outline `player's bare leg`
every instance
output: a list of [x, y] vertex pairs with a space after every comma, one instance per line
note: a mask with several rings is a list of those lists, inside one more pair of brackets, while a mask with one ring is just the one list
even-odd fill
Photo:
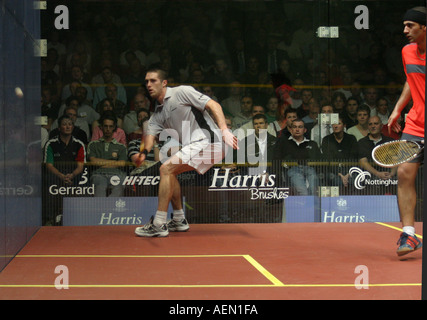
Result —
[[189, 171], [194, 170], [192, 167], [186, 164], [178, 163], [179, 159], [176, 157], [172, 157], [160, 167], [160, 178], [158, 200], [158, 211], [167, 211], [170, 203], [172, 202], [173, 209], [182, 209], [181, 188], [177, 176], [181, 173]]
[[413, 251], [422, 247], [422, 245], [415, 235], [415, 217], [414, 215], [416, 203], [416, 194], [415, 181], [420, 163], [404, 163], [399, 166], [398, 171], [398, 188], [397, 192], [398, 196], [398, 203], [403, 232], [399, 241], [399, 247], [397, 253], [399, 256]]
[[[169, 224], [166, 226], [167, 212], [170, 202], [173, 205], [174, 211], [179, 207], [182, 211], [181, 188], [176, 176], [181, 173], [193, 170], [193, 168], [185, 164], [180, 163], [180, 159], [176, 157], [172, 157], [160, 167], [160, 178], [158, 200], [158, 209], [154, 217], [145, 226], [136, 228], [135, 232], [138, 236], [147, 237], [166, 237], [169, 233]], [[171, 231], [185, 231], [189, 229], [188, 224], [184, 218], [186, 225], [181, 227], [186, 230], [174, 230], [170, 227]]]
[[414, 226], [415, 219], [414, 216], [416, 201], [416, 196], [415, 181], [419, 166], [419, 163], [404, 163], [399, 166], [398, 171], [398, 201], [401, 220], [403, 226]]
[[182, 164], [180, 159], [177, 157], [172, 157], [160, 167], [160, 179], [158, 200], [159, 202], [155, 220], [159, 224], [165, 223], [167, 215], [167, 211], [170, 203], [172, 204], [173, 212], [173, 219], [166, 224], [169, 231], [186, 231], [190, 228], [184, 214], [182, 200], [181, 187], [177, 178], [177, 175], [181, 173], [194, 170], [194, 168], [186, 164]]

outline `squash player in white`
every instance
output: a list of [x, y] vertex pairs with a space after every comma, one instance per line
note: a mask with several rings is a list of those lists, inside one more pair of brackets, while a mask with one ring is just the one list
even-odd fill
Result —
[[[179, 141], [182, 146], [178, 152], [170, 156], [160, 167], [160, 178], [158, 200], [158, 208], [155, 214], [147, 224], [134, 230], [137, 235], [143, 237], [167, 237], [170, 231], [186, 231], [190, 228], [185, 218], [182, 204], [181, 189], [177, 176], [184, 172], [195, 170], [202, 175], [215, 164], [223, 160], [228, 147], [238, 150], [238, 141], [227, 126], [221, 106], [209, 97], [197, 91], [191, 86], [168, 87], [167, 76], [162, 69], [151, 69], [147, 71], [145, 80], [147, 89], [150, 95], [156, 102], [155, 110], [149, 121], [148, 129], [144, 141], [144, 150], [133, 160], [138, 167], [142, 163], [155, 144], [156, 138], [165, 129], [172, 130], [175, 139]], [[169, 202], [174, 210], [172, 219], [168, 222], [166, 221]]]

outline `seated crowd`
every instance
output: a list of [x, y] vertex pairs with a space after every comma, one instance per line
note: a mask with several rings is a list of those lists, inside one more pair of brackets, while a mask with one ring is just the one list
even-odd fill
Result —
[[[292, 45], [284, 43], [278, 35], [270, 35], [264, 48], [232, 32], [229, 39], [217, 30], [212, 30], [207, 55], [202, 54], [204, 46], [195, 41], [192, 28], [183, 26], [176, 32], [156, 38], [151, 36], [151, 47], [144, 46], [148, 41], [137, 22], [124, 22], [116, 17], [115, 22], [121, 21], [122, 34], [112, 33], [98, 26], [95, 40], [77, 32], [65, 41], [61, 39], [58, 30], [52, 31], [48, 38], [48, 56], [42, 59], [42, 101], [41, 112], [48, 120], [42, 128], [42, 145], [48, 170], [66, 185], [83, 171], [82, 161], [95, 167], [90, 178], [98, 187], [94, 195], [105, 196], [107, 188], [111, 188], [111, 195], [120, 195], [122, 191], [119, 187], [112, 188], [111, 181], [112, 176], [122, 177], [138, 148], [153, 107], [145, 86], [145, 70], [154, 63], [169, 72], [169, 84], [189, 84], [221, 104], [230, 128], [243, 144], [254, 133], [259, 152], [267, 147], [267, 158], [288, 167], [286, 178], [299, 194], [315, 194], [320, 179], [315, 167], [310, 166], [309, 161], [358, 161], [361, 167], [380, 179], [388, 179], [394, 174], [370, 165], [370, 150], [378, 143], [399, 138], [397, 134], [388, 132], [386, 124], [390, 113], [399, 95], [398, 81], [385, 82], [387, 78], [400, 78], [387, 70], [387, 62], [356, 59], [364, 68], [352, 65], [350, 61], [336, 59], [328, 76], [323, 61], [315, 61], [298, 46], [297, 38]], [[284, 104], [277, 98], [270, 79], [270, 73], [283, 72], [290, 76], [295, 90], [290, 93], [292, 103]], [[351, 178], [345, 169], [332, 172], [323, 177], [330, 185], [348, 186]], [[62, 173], [54, 166], [54, 162], [71, 161], [79, 164]], [[352, 55], [360, 51], [357, 45], [353, 45]], [[272, 51], [275, 55], [275, 65], [269, 58]], [[113, 46], [114, 41], [124, 43], [122, 47]], [[151, 160], [159, 160], [153, 152]], [[268, 134], [260, 135], [260, 128]], [[389, 89], [378, 89], [387, 84]], [[246, 63], [239, 62], [242, 55]], [[269, 139], [266, 144], [261, 137]], [[370, 43], [375, 44], [374, 35]], [[307, 61], [302, 67], [300, 61]]]

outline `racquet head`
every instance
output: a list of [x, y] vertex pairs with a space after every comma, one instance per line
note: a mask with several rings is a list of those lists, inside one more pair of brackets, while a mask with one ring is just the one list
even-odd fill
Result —
[[383, 167], [390, 168], [414, 159], [423, 149], [423, 144], [418, 143], [414, 141], [400, 140], [396, 140], [379, 145], [374, 148], [372, 152], [372, 157], [375, 162], [379, 165]]

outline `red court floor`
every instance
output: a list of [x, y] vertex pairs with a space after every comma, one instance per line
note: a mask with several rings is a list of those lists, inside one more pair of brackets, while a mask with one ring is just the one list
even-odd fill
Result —
[[[28, 243], [0, 274], [0, 299], [84, 299], [203, 300], [245, 300], [330, 299], [404, 299], [421, 300], [422, 249], [399, 259], [395, 253], [397, 241], [400, 233], [399, 224], [361, 223], [284, 223], [280, 224], [194, 224], [188, 233], [172, 233], [166, 238], [140, 238], [133, 235], [134, 226], [66, 227], [42, 227]], [[417, 234], [422, 236], [422, 223], [417, 223]]]

